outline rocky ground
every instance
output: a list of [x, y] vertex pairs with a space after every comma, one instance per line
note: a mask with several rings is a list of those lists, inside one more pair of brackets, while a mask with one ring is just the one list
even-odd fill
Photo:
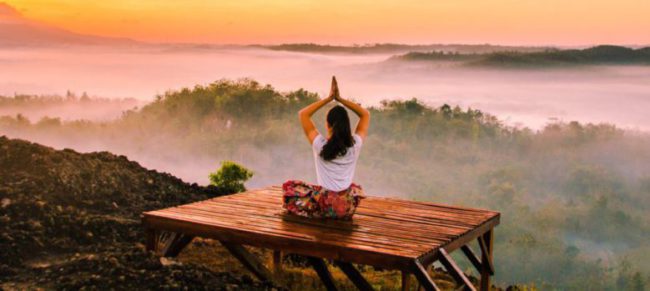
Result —
[[[162, 259], [145, 251], [140, 215], [144, 211], [158, 209], [227, 194], [212, 186], [205, 187], [187, 183], [169, 174], [146, 169], [124, 157], [105, 152], [83, 154], [70, 150], [58, 150], [21, 140], [10, 139], [0, 136], [0, 290], [46, 289], [61, 290], [81, 289], [90, 290], [105, 289], [128, 290], [267, 290], [271, 289], [322, 290], [322, 285], [312, 270], [307, 268], [299, 256], [289, 256], [281, 279], [281, 288], [253, 280], [246, 270], [215, 241], [197, 239], [175, 260]], [[381, 290], [394, 290], [400, 287], [400, 275], [397, 271], [376, 270], [371, 267], [362, 267], [362, 271], [371, 283]], [[451, 290], [456, 287], [449, 275], [439, 271], [432, 274], [440, 287]], [[353, 286], [338, 269], [331, 268], [341, 290], [355, 290]], [[270, 261], [270, 253], [264, 250], [254, 249], [257, 254]]]
[[140, 212], [196, 201], [223, 194], [217, 188], [185, 183], [169, 174], [148, 170], [122, 156], [118, 156], [105, 152], [81, 154], [71, 150], [60, 151], [25, 141], [0, 137], [0, 250], [0, 289], [25, 289], [41, 287], [47, 289], [223, 289], [243, 288], [248, 289], [265, 289], [269, 287], [244, 276], [237, 276], [227, 272], [217, 272], [199, 264], [188, 262], [181, 264], [168, 264], [144, 250], [140, 216]]

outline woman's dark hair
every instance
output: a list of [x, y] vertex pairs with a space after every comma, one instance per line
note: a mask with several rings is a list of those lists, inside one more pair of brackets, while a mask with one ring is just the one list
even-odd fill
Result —
[[324, 160], [329, 161], [334, 159], [339, 156], [346, 155], [348, 148], [354, 145], [354, 140], [351, 133], [350, 122], [348, 114], [345, 108], [339, 105], [338, 105], [329, 110], [326, 120], [333, 133], [330, 138], [323, 147], [320, 153], [320, 155]]

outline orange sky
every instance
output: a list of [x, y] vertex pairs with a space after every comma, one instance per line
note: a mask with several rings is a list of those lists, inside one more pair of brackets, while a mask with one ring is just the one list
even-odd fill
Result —
[[311, 42], [341, 44], [387, 42], [412, 43], [475, 43], [585, 45], [606, 43], [617, 44], [650, 44], [650, 0], [537, 0], [403, 0], [399, 1], [369, 0], [352, 1], [334, 0], [282, 0], [278, 1], [262, 0], [115, 0], [105, 1], [71, 0], [10, 0], [6, 2], [29, 18], [77, 32], [110, 36], [120, 36], [149, 41], [232, 43], [241, 44], [264, 43]]

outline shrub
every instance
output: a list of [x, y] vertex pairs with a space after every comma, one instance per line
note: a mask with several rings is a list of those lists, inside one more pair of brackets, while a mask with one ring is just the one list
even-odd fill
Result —
[[223, 161], [220, 168], [216, 172], [210, 173], [209, 178], [212, 185], [216, 186], [226, 193], [235, 193], [242, 192], [246, 190], [244, 183], [253, 176], [253, 172], [242, 166], [232, 161]]

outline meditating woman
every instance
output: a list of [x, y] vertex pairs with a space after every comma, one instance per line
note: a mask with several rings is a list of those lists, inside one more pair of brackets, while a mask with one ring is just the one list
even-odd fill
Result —
[[[329, 97], [315, 102], [300, 110], [299, 115], [304, 132], [313, 149], [318, 185], [312, 185], [301, 181], [291, 180], [283, 183], [284, 199], [283, 206], [289, 213], [307, 217], [318, 217], [344, 219], [350, 219], [363, 196], [362, 188], [353, 182], [354, 172], [363, 142], [366, 137], [369, 125], [370, 115], [368, 111], [357, 104], [341, 97], [336, 80], [333, 76]], [[314, 125], [311, 116], [322, 107], [334, 99], [357, 114], [360, 118], [353, 135], [351, 131], [350, 121], [347, 111], [343, 106], [337, 105], [330, 109], [326, 117], [327, 137], [320, 134]]]

